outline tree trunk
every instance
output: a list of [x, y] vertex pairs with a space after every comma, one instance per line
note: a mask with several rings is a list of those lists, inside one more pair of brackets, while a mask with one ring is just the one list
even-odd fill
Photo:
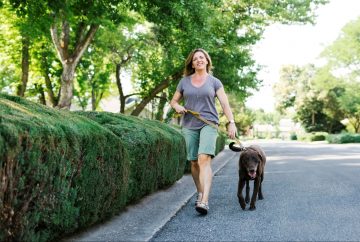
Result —
[[121, 80], [121, 68], [127, 64], [132, 58], [132, 54], [133, 52], [132, 47], [133, 49], [134, 44], [131, 44], [126, 48], [125, 52], [117, 53], [121, 59], [122, 60], [118, 63], [116, 63], [116, 81], [119, 93], [120, 107], [120, 113], [125, 113], [125, 103], [127, 96], [124, 96]]
[[151, 100], [155, 98], [157, 94], [161, 92], [169, 86], [171, 82], [179, 79], [182, 75], [182, 71], [178, 71], [178, 72], [174, 74], [168, 78], [164, 80], [158, 85], [144, 98], [142, 100], [136, 107], [132, 112], [131, 115], [136, 116], [138, 116], [145, 107]]
[[165, 92], [163, 92], [160, 98], [158, 109], [155, 117], [156, 120], [163, 121], [164, 117], [163, 119], [164, 113], [164, 108], [167, 101], [167, 96]]
[[22, 36], [22, 72], [21, 83], [19, 87], [18, 86], [17, 95], [23, 97], [24, 97], [28, 81], [29, 71], [29, 50], [30, 42], [28, 37], [24, 36]]
[[92, 111], [95, 111], [97, 106], [96, 94], [94, 84], [94, 82], [93, 77], [94, 79], [93, 75], [90, 79], [91, 91], [91, 99]]
[[48, 66], [47, 57], [45, 52], [42, 53], [41, 63], [41, 67], [43, 75], [45, 80], [46, 90], [47, 93], [50, 101], [53, 107], [57, 106], [58, 100], [54, 93], [53, 88], [49, 75], [49, 71]]
[[360, 133], [360, 116], [356, 115], [355, 116], [354, 118], [353, 116], [353, 120], [355, 121], [351, 121], [351, 117], [350, 119], [349, 117], [350, 123], [354, 128], [355, 133]]
[[61, 109], [63, 108], [66, 109], [70, 109], [71, 103], [73, 96], [73, 80], [75, 72], [76, 64], [74, 63], [69, 63], [71, 64], [67, 64], [63, 65], [63, 70], [61, 78], [61, 85], [60, 98], [57, 107]]
[[121, 76], [120, 78], [121, 72], [121, 64], [116, 64], [116, 82], [118, 89], [119, 93], [120, 107], [120, 113], [124, 113], [125, 111], [125, 103], [126, 99], [124, 95], [121, 80]]
[[44, 105], [46, 105], [46, 101], [45, 94], [44, 90], [41, 84], [35, 84], [35, 88], [36, 88], [39, 94], [39, 102]]
[[78, 30], [77, 39], [74, 41], [76, 44], [72, 53], [69, 49], [70, 35], [70, 26], [66, 20], [62, 20], [62, 26], [60, 38], [58, 34], [58, 30], [55, 23], [50, 28], [52, 40], [56, 48], [57, 53], [60, 60], [63, 68], [63, 72], [61, 78], [61, 85], [60, 96], [59, 101], [57, 107], [63, 109], [70, 109], [71, 103], [73, 96], [73, 80], [75, 72], [76, 67], [84, 53], [93, 39], [96, 32], [99, 26], [98, 24], [91, 24], [88, 30], [86, 24], [80, 24]]

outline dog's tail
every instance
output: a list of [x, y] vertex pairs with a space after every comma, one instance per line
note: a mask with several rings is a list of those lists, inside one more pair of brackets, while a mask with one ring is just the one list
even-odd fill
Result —
[[245, 150], [246, 148], [242, 146], [238, 147], [240, 146], [235, 146], [235, 142], [231, 142], [229, 145], [229, 147], [232, 151], [236, 152], [240, 152]]

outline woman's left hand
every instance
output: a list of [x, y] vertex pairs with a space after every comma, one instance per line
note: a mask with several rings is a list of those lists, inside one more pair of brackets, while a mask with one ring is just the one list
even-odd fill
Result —
[[237, 130], [235, 123], [229, 123], [228, 128], [228, 135], [230, 139], [234, 139], [236, 138]]

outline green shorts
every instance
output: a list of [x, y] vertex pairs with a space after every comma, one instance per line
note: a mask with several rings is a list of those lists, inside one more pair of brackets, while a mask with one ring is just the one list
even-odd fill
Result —
[[187, 160], [192, 161], [198, 159], [198, 154], [205, 154], [209, 155], [213, 157], [215, 154], [216, 146], [216, 142], [218, 134], [217, 129], [206, 124], [203, 128], [194, 130], [182, 127], [182, 133], [185, 139], [186, 144], [187, 156]]

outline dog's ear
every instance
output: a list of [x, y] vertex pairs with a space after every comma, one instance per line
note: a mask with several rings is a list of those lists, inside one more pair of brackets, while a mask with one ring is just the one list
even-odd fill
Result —
[[258, 154], [258, 158], [259, 156], [260, 160], [264, 162], [265, 161], [265, 157], [263, 157], [263, 155], [261, 153], [257, 152]]
[[238, 152], [243, 151], [243, 148], [235, 146], [235, 142], [231, 142], [229, 145], [229, 149], [231, 149], [233, 151]]

